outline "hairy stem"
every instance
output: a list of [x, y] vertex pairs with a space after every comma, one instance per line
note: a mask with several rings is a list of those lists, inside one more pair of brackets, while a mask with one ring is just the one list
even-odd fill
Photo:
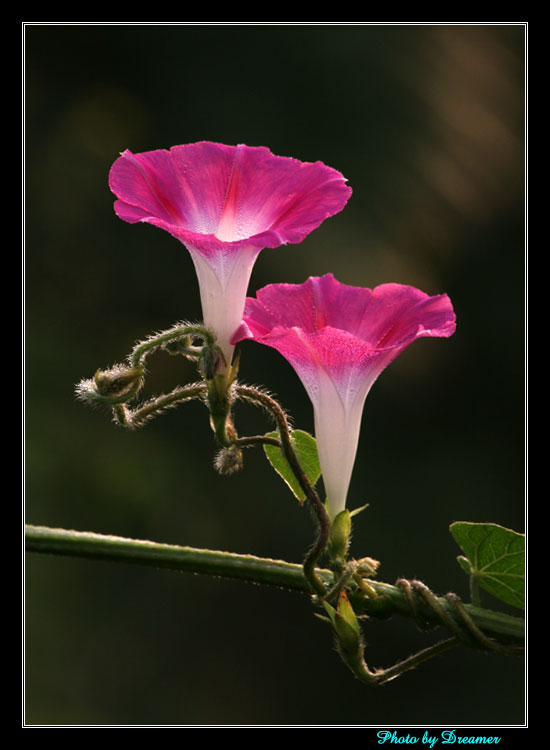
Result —
[[212, 332], [206, 327], [199, 325], [190, 325], [185, 324], [175, 326], [171, 329], [150, 337], [146, 340], [138, 344], [133, 350], [130, 356], [130, 361], [134, 367], [143, 365], [146, 357], [158, 348], [177, 341], [188, 336], [201, 338], [210, 345], [214, 344], [215, 338]]
[[206, 393], [206, 388], [205, 384], [200, 382], [184, 387], [176, 387], [173, 391], [168, 394], [153, 398], [141, 404], [134, 410], [127, 409], [125, 426], [135, 427], [139, 426], [152, 417], [164, 410], [189, 400], [205, 398]]
[[325, 550], [328, 542], [330, 530], [330, 520], [323, 504], [302, 468], [292, 445], [291, 431], [284, 411], [278, 403], [267, 394], [257, 389], [248, 386], [236, 385], [236, 393], [238, 397], [257, 403], [267, 410], [275, 420], [279, 432], [281, 449], [306, 496], [314, 515], [317, 526], [317, 536], [303, 563], [304, 573], [316, 593], [322, 597], [326, 592], [325, 586], [317, 575], [315, 570], [317, 562]]

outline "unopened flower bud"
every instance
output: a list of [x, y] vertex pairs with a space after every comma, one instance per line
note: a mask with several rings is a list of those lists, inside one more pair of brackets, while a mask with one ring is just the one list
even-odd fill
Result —
[[242, 469], [243, 461], [242, 451], [239, 448], [233, 447], [221, 449], [216, 456], [214, 463], [215, 468], [221, 475], [230, 475]]
[[380, 561], [374, 559], [369, 557], [365, 557], [358, 560], [356, 569], [359, 574], [371, 577], [375, 576], [380, 565]]
[[97, 370], [94, 377], [95, 385], [99, 394], [104, 397], [110, 398], [123, 396], [129, 392], [143, 376], [143, 367], [137, 367], [130, 368], [117, 365], [109, 370]]
[[224, 373], [227, 369], [227, 364], [222, 350], [217, 346], [204, 345], [199, 357], [198, 368], [205, 380], [213, 380], [215, 376]]
[[362, 643], [360, 628], [354, 611], [348, 598], [343, 591], [339, 597], [336, 609], [327, 603], [323, 602], [326, 611], [330, 618], [337, 637], [339, 646], [345, 656], [355, 655], [361, 647]]

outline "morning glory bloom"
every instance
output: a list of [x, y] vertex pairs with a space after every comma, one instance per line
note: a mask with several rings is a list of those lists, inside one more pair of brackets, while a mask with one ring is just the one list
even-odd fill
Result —
[[249, 280], [255, 260], [262, 249], [301, 241], [327, 218], [341, 211], [352, 193], [341, 173], [319, 162], [305, 163], [293, 158], [275, 156], [266, 147], [231, 146], [208, 142], [199, 142], [155, 151], [133, 154], [128, 149], [114, 162], [109, 175], [109, 186], [118, 199], [114, 205], [117, 216], [130, 223], [145, 222], [167, 231], [183, 243], [190, 253], [198, 276], [204, 324], [213, 330], [229, 365], [233, 354], [232, 336], [241, 322]]
[[449, 298], [445, 294], [432, 297], [413, 287], [391, 283], [371, 289], [349, 286], [338, 282], [331, 273], [321, 277], [309, 278], [304, 284], [271, 284], [258, 291], [256, 299], [247, 298], [242, 325], [233, 338], [233, 343], [249, 338], [277, 349], [291, 364], [300, 378], [312, 402], [314, 409], [315, 431], [329, 514], [332, 519], [344, 509], [358, 444], [362, 412], [367, 394], [382, 370], [414, 341], [422, 337], [449, 337], [455, 332], [455, 315]]

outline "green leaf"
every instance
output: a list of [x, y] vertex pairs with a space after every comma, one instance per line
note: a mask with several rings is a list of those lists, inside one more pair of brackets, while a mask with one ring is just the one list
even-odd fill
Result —
[[460, 565], [466, 573], [476, 578], [482, 588], [501, 600], [519, 608], [525, 608], [525, 535], [495, 524], [456, 522], [450, 525], [450, 530], [455, 540], [466, 555], [457, 558]]
[[[291, 436], [293, 445], [297, 458], [312, 486], [315, 485], [321, 474], [315, 438], [308, 433], [300, 430], [294, 430]], [[280, 448], [272, 445], [264, 445], [265, 454], [272, 466], [287, 484], [299, 501], [303, 503], [306, 497]], [[269, 432], [266, 437], [279, 437], [278, 432]]]

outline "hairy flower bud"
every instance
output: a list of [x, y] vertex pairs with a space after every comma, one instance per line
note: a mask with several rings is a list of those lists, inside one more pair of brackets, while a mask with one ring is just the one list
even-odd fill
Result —
[[204, 379], [208, 381], [213, 380], [216, 375], [224, 374], [227, 368], [226, 360], [222, 351], [218, 346], [205, 345], [202, 349], [199, 357], [198, 368]]
[[101, 396], [108, 397], [118, 397], [127, 394], [141, 379], [143, 375], [143, 367], [137, 367], [129, 368], [117, 365], [108, 370], [97, 370], [94, 376], [94, 381], [98, 392]]
[[374, 559], [369, 557], [365, 557], [357, 560], [357, 572], [361, 575], [370, 576], [368, 577], [376, 576], [378, 569], [380, 565], [380, 561]]
[[242, 452], [239, 448], [233, 447], [225, 448], [219, 451], [215, 458], [214, 465], [216, 470], [223, 475], [230, 475], [242, 469], [243, 465], [243, 459]]

